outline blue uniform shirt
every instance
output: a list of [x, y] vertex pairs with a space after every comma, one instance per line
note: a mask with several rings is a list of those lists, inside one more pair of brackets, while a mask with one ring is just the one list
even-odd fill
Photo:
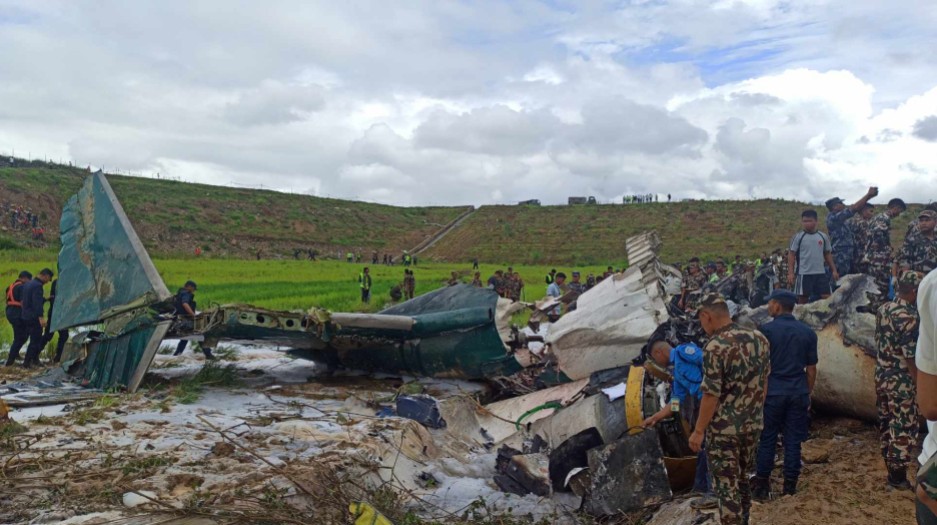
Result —
[[43, 282], [36, 277], [22, 286], [22, 302], [21, 319], [24, 321], [36, 321], [43, 317], [44, 309]]
[[805, 367], [818, 364], [817, 347], [817, 335], [811, 328], [790, 314], [782, 314], [770, 322], [763, 325], [758, 329], [769, 339], [771, 368], [767, 386], [767, 396], [809, 394]]
[[673, 379], [671, 401], [676, 400], [683, 401], [688, 395], [692, 395], [698, 400], [702, 398], [701, 384], [703, 375], [702, 370], [702, 361], [703, 351], [693, 343], [686, 343], [671, 350], [670, 360], [673, 366]]
[[832, 212], [828, 214], [826, 221], [827, 228], [831, 243], [832, 250], [836, 251], [854, 246], [855, 242], [853, 231], [846, 222], [856, 213], [848, 207], [838, 212]]

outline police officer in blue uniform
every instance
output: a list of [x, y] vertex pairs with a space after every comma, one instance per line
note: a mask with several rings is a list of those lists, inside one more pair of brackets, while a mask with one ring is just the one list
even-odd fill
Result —
[[816, 378], [817, 352], [817, 335], [810, 327], [792, 316], [798, 297], [788, 290], [775, 290], [767, 297], [769, 314], [774, 318], [758, 328], [770, 342], [770, 371], [764, 408], [764, 426], [761, 436], [756, 459], [756, 475], [751, 481], [753, 499], [766, 500], [770, 492], [770, 475], [774, 466], [778, 435], [784, 435], [783, 494], [791, 495], [796, 493], [796, 488], [801, 469], [801, 443], [808, 437], [810, 398]]

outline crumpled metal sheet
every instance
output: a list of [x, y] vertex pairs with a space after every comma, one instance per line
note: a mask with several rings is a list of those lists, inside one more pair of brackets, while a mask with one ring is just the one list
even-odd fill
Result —
[[170, 321], [156, 322], [151, 317], [141, 317], [134, 324], [125, 326], [123, 333], [117, 336], [90, 343], [88, 347], [88, 354], [83, 365], [83, 383], [96, 388], [105, 389], [118, 387], [124, 388], [133, 393], [139, 385], [170, 325]]
[[62, 247], [58, 259], [59, 282], [57, 286], [56, 307], [53, 312], [52, 329], [56, 330], [95, 323], [122, 311], [166, 300], [171, 296], [103, 174], [99, 172], [88, 177], [80, 191], [67, 202], [63, 210], [60, 226]]

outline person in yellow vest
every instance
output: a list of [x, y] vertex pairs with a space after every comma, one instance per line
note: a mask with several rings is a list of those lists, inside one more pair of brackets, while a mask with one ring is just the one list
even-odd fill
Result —
[[363, 303], [369, 303], [372, 284], [372, 280], [369, 271], [369, 267], [364, 267], [363, 271], [359, 274], [359, 278], [358, 278], [361, 291], [361, 299]]

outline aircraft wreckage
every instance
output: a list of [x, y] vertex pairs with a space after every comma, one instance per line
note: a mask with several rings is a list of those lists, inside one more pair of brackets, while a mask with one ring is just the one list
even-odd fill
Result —
[[[687, 446], [687, 424], [682, 421], [663, 422], [654, 432], [639, 429], [644, 416], [656, 412], [666, 395], [661, 383], [667, 373], [641, 366], [648, 343], [663, 337], [675, 345], [702, 336], [697, 323], [672, 306], [668, 289], [679, 273], [658, 261], [659, 238], [653, 231], [626, 240], [629, 270], [606, 279], [579, 297], [548, 298], [535, 305], [513, 304], [489, 290], [462, 285], [444, 288], [371, 314], [334, 313], [316, 307], [304, 312], [272, 311], [245, 305], [214, 306], [198, 313], [194, 325], [175, 322], [171, 314], [171, 296], [103, 174], [95, 173], [62, 209], [58, 291], [51, 329], [87, 327], [68, 344], [62, 366], [85, 387], [136, 390], [164, 338], [196, 338], [209, 348], [221, 341], [261, 341], [273, 343], [330, 366], [399, 374], [494, 381], [521, 376], [528, 378], [527, 394], [482, 405], [462, 397], [439, 402], [425, 425], [435, 428], [445, 426], [447, 434], [500, 450], [497, 483], [506, 492], [545, 494], [572, 492], [582, 497], [582, 508], [601, 516], [662, 502], [692, 481], [696, 459]], [[819, 361], [814, 401], [817, 408], [870, 420], [875, 417], [873, 315], [861, 312], [875, 288], [869, 278], [859, 275], [846, 277], [831, 298], [798, 308], [794, 313], [819, 333]], [[510, 325], [511, 314], [532, 306], [535, 321], [559, 303], [573, 302], [577, 308], [550, 325], [545, 338]], [[766, 309], [742, 307], [738, 315], [739, 322], [753, 327], [767, 319]]]

